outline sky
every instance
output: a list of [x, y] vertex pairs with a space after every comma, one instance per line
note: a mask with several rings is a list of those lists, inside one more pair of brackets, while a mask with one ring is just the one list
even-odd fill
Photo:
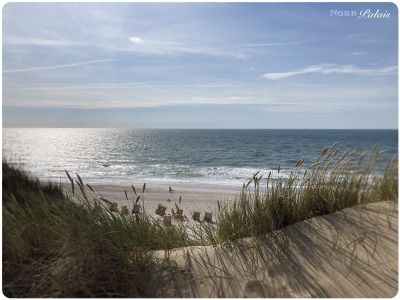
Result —
[[[3, 8], [3, 106], [3, 127], [109, 127], [154, 128], [335, 128], [373, 129], [398, 128], [397, 46], [397, 31], [398, 13], [395, 4], [384, 3], [152, 3], [8, 3]], [[361, 12], [367, 10], [391, 13], [388, 19], [331, 16], [331, 10]]]

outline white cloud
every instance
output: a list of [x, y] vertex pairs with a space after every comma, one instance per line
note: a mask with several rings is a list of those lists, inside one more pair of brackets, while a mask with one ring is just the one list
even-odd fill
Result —
[[134, 37], [130, 37], [129, 39], [132, 43], [137, 44], [142, 44], [143, 42], [143, 41], [140, 37], [136, 36], [132, 36]]
[[325, 38], [312, 39], [304, 40], [291, 41], [279, 42], [269, 42], [259, 43], [261, 42], [255, 43], [251, 43], [240, 45], [239, 44], [238, 48], [252, 48], [261, 47], [280, 46], [284, 46], [297, 45], [306, 44], [312, 42], [319, 41], [323, 39], [327, 39], [329, 37], [325, 37]]
[[19, 37], [13, 36], [7, 36], [9, 37], [5, 37], [3, 43], [7, 45], [25, 45], [42, 46], [55, 47], [68, 46], [72, 46], [81, 45], [81, 43], [72, 42], [68, 40], [62, 39], [57, 39], [37, 38]]
[[74, 67], [84, 65], [101, 63], [114, 61], [116, 59], [103, 59], [99, 60], [96, 60], [79, 62], [67, 64], [63, 64], [50, 66], [38, 67], [25, 68], [17, 69], [3, 70], [3, 73], [13, 73], [30, 72], [41, 71], [57, 69]]
[[132, 36], [134, 37], [129, 37], [129, 41], [135, 45], [113, 47], [112, 50], [116, 51], [131, 52], [150, 54], [162, 55], [183, 54], [192, 54], [214, 56], [218, 56], [231, 57], [239, 59], [244, 59], [244, 57], [237, 55], [236, 51], [232, 52], [230, 49], [223, 47], [213, 47], [195, 44], [188, 41], [183, 42], [160, 39], [148, 39], [144, 40], [137, 36]]
[[236, 59], [237, 58], [241, 60], [246, 60], [250, 58], [249, 55], [244, 54], [240, 53], [241, 54], [236, 55]]
[[360, 52], [356, 51], [354, 52], [348, 53], [353, 56], [359, 56], [367, 54], [364, 52]]
[[396, 109], [397, 90], [390, 84], [382, 82], [367, 86], [363, 83], [333, 84], [328, 89], [325, 85], [311, 84], [295, 84], [291, 83], [262, 85], [254, 84], [241, 85], [236, 83], [223, 83], [219, 84], [203, 83], [175, 85], [170, 83], [152, 82], [147, 84], [138, 82], [134, 84], [99, 83], [95, 85], [65, 86], [45, 86], [7, 85], [3, 90], [3, 106], [30, 107], [87, 108], [125, 108], [194, 105], [208, 105], [212, 104], [227, 105], [262, 105], [268, 110], [297, 112], [359, 111], [360, 109], [371, 110], [383, 108], [388, 109]]
[[270, 80], [277, 80], [299, 75], [307, 74], [311, 73], [328, 74], [349, 74], [363, 76], [382, 76], [393, 75], [397, 74], [397, 66], [391, 66], [380, 68], [362, 68], [352, 65], [347, 65], [337, 66], [333, 64], [323, 64], [319, 65], [314, 65], [306, 67], [305, 68], [292, 71], [285, 72], [267, 73], [262, 75], [263, 78]]

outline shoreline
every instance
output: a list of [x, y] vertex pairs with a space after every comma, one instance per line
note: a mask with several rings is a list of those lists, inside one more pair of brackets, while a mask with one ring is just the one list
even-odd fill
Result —
[[[144, 183], [146, 183], [146, 189], [150, 187], [156, 189], [168, 189], [170, 185], [175, 191], [179, 190], [182, 191], [191, 191], [216, 192], [227, 193], [240, 192], [242, 185], [226, 185], [222, 184], [200, 183], [168, 183], [156, 181], [154, 182], [146, 180], [142, 180], [137, 182], [133, 184], [137, 190], [139, 188], [141, 189]], [[88, 183], [93, 187], [125, 187], [123, 188], [129, 187], [131, 190], [131, 184], [126, 183], [122, 182], [106, 183]]]
[[[179, 188], [183, 190], [193, 190], [216, 191], [227, 192], [229, 193], [233, 191], [240, 192], [242, 185], [250, 180], [251, 177], [245, 178], [240, 183], [230, 184], [219, 183], [199, 182], [174, 182], [173, 180], [169, 181], [161, 181], [145, 179], [125, 180], [112, 179], [102, 182], [94, 180], [96, 179], [81, 176], [84, 183], [87, 183], [92, 186], [104, 186], [127, 187], [131, 187], [132, 183], [135, 187], [141, 187], [145, 183], [147, 184], [145, 185], [161, 188], [170, 186]], [[39, 177], [33, 173], [29, 172], [32, 177], [39, 178], [39, 181], [46, 184], [50, 182], [63, 185], [71, 184], [70, 183], [66, 175], [58, 177]], [[71, 176], [76, 174], [74, 172], [70, 172]]]

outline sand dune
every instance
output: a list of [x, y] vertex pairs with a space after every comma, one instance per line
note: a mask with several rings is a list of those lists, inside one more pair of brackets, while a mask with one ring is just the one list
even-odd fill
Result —
[[[261, 238], [249, 238], [221, 246], [201, 246], [176, 249], [168, 253], [170, 265], [169, 271], [159, 272], [149, 285], [148, 295], [160, 297], [392, 297], [397, 293], [398, 279], [398, 210], [397, 203], [385, 201], [345, 209], [336, 213], [315, 218], [301, 222], [269, 234]], [[195, 210], [216, 212], [218, 200], [222, 203], [231, 202], [239, 192], [234, 191], [177, 186], [173, 194], [168, 193], [168, 186], [151, 184], [147, 188], [144, 196], [146, 213], [154, 213], [158, 204], [165, 204], [170, 210], [182, 195], [181, 206], [188, 215]], [[97, 196], [101, 195], [122, 205], [132, 206], [132, 200], [126, 201], [124, 191], [127, 188], [129, 199], [134, 197], [129, 187], [105, 185], [94, 186]], [[163, 250], [156, 253], [160, 259], [166, 258]], [[69, 192], [67, 184], [64, 188]]]
[[[149, 284], [148, 294], [154, 296], [154, 290], [158, 297], [392, 297], [396, 295], [398, 286], [398, 208], [395, 202], [377, 202], [371, 204], [348, 208], [336, 213], [315, 218], [292, 225], [258, 239], [250, 238], [222, 246], [191, 247], [173, 250], [170, 254], [171, 269], [160, 274]], [[160, 259], [164, 257], [164, 252], [158, 252]]]

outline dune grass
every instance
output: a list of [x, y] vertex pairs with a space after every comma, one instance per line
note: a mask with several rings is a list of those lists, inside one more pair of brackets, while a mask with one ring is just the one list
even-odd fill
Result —
[[[314, 162], [305, 167], [304, 160], [299, 160], [287, 178], [269, 175], [265, 178], [258, 174], [245, 184], [236, 201], [219, 209], [216, 224], [199, 223], [191, 227], [187, 225], [165, 226], [147, 214], [139, 216], [130, 214], [126, 215], [112, 212], [109, 200], [96, 197], [92, 187], [84, 184], [79, 176], [75, 179], [67, 172], [75, 195], [73, 199], [65, 195], [59, 185], [43, 183], [3, 161], [3, 293], [9, 297], [135, 297], [145, 295], [147, 284], [155, 272], [160, 272], [165, 264], [154, 256], [154, 250], [167, 250], [182, 246], [225, 243], [244, 237], [259, 236], [309, 218], [330, 213], [355, 205], [374, 201], [391, 200], [396, 201], [398, 197], [398, 173], [397, 158], [388, 161], [383, 171], [375, 172], [376, 163], [384, 153], [375, 149], [359, 154], [354, 151], [342, 151], [334, 145], [324, 149]], [[142, 189], [141, 198], [133, 187], [135, 204], [144, 197], [145, 184]]]
[[291, 224], [317, 216], [335, 212], [344, 208], [368, 202], [388, 200], [397, 201], [398, 197], [398, 162], [396, 157], [388, 161], [382, 172], [374, 172], [376, 164], [384, 152], [375, 148], [357, 155], [355, 150], [342, 151], [335, 144], [322, 150], [319, 156], [307, 167], [303, 167], [304, 159], [299, 160], [290, 173], [289, 178], [272, 177], [270, 172], [268, 177], [264, 179], [257, 174], [246, 184], [244, 184], [239, 199], [232, 204], [220, 209], [218, 216], [218, 223], [215, 231], [207, 231], [211, 241], [223, 242], [251, 236], [258, 236], [282, 228]]
[[44, 185], [3, 161], [3, 291], [6, 296], [12, 297], [131, 297], [143, 295], [147, 283], [156, 265], [152, 252], [155, 249], [168, 249], [188, 244], [184, 229], [177, 227], [166, 227], [145, 215], [137, 218], [113, 213], [104, 205], [99, 202], [93, 205], [85, 201], [70, 201], [62, 192], [60, 187], [53, 184]]

